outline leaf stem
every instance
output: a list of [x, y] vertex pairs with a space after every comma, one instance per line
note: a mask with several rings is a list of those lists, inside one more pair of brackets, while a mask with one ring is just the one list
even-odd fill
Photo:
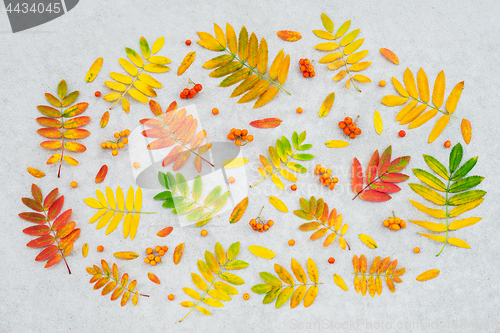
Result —
[[[317, 218], [316, 217], [316, 221], [320, 223], [325, 227], [334, 233], [338, 235], [343, 238], [343, 235], [340, 234], [338, 230], [332, 229], [325, 223]], [[344, 240], [350, 251], [350, 246], [348, 242], [347, 242], [344, 237]]]
[[214, 164], [213, 164], [197, 153], [192, 149], [185, 146], [183, 142], [178, 140], [178, 138], [172, 136], [176, 142], [184, 148], [188, 150], [192, 153], [193, 153], [201, 159], [205, 161], [205, 162], [209, 164], [213, 167], [215, 167]]
[[139, 214], [156, 214], [156, 212], [146, 212], [131, 210], [133, 211], [125, 210], [113, 209], [109, 207], [104, 208], [107, 209], [109, 211], [113, 211], [117, 212], [122, 213]]
[[317, 283], [311, 283], [295, 284], [291, 284], [285, 285], [288, 287], [302, 286], [313, 285], [319, 285], [324, 283], [319, 283], [319, 282]]
[[61, 124], [61, 134], [62, 132], [61, 141], [61, 156], [59, 166], [58, 174], [58, 178], [60, 178], [62, 163], [64, 155], [64, 130], [65, 132], [64, 124], [63, 109], [62, 104], [62, 100], [61, 102]]
[[49, 226], [54, 238], [58, 248], [67, 267], [69, 274], [71, 274], [71, 271], [65, 257], [63, 250], [59, 248], [59, 244], [55, 231], [54, 231], [46, 213], [46, 212], [48, 209], [48, 207], [46, 211], [44, 208], [44, 214], [46, 221]]
[[416, 98], [409, 96], [408, 97], [420, 103], [425, 104], [429, 107], [435, 109], [440, 112], [446, 115], [448, 115], [453, 118], [457, 119], [459, 118], [455, 116], [446, 111], [444, 111], [432, 105], [417, 98]]
[[234, 57], [232, 58], [239, 62], [244, 66], [250, 69], [253, 73], [257, 74], [260, 78], [263, 78], [271, 82], [284, 91], [288, 94], [291, 95], [291, 93], [286, 90], [280, 83], [275, 81], [269, 77], [265, 76], [264, 74], [257, 71], [245, 62], [238, 58], [237, 55], [232, 53], [225, 46], [224, 50]]
[[354, 196], [352, 200], [356, 199], [361, 193], [373, 183], [378, 180], [387, 173], [387, 171], [385, 172], [381, 175], [380, 175], [375, 179], [368, 184]]
[[225, 269], [227, 265], [235, 259], [234, 259], [226, 262], [219, 271], [219, 273], [213, 279], [208, 287], [205, 291], [205, 292], [200, 298], [191, 308], [189, 311], [179, 322], [182, 322], [198, 305], [203, 299], [204, 297], [208, 292], [214, 283], [217, 278], [222, 274], [224, 267]]
[[[262, 178], [254, 184], [248, 187], [252, 188], [262, 181], [263, 180], [270, 176], [271, 176], [277, 172], [282, 169], [282, 165], [280, 165], [280, 166], [276, 168], [277, 169], [268, 174]], [[293, 148], [292, 153], [289, 158], [288, 157], [286, 162], [284, 162], [283, 166], [286, 166], [290, 161], [292, 159], [296, 152], [295, 148]]]
[[116, 282], [116, 284], [121, 286], [125, 288], [128, 291], [134, 294], [136, 294], [145, 297], [149, 297], [149, 295], [141, 294], [136, 291], [135, 290], [134, 292], [135, 288], [132, 290], [129, 289], [129, 287], [125, 287], [125, 285], [121, 284], [119, 280], [114, 278], [114, 277], [111, 273], [107, 274], [103, 274], [105, 275], [109, 278]]
[[[133, 80], [120, 97], [120, 98], [115, 101], [109, 109], [110, 111], [119, 101], [123, 100], [122, 99], [128, 91], [133, 85], [133, 83], [137, 80], [139, 75], [143, 72], [145, 66], [150, 63], [149, 60], [146, 59], [146, 63], [144, 64], [143, 65], [135, 76], [133, 76]], [[129, 72], [128, 74], [130, 74]]]
[[444, 249], [446, 245], [448, 242], [448, 237], [449, 225], [448, 221], [449, 215], [449, 210], [448, 212], [449, 207], [448, 198], [451, 181], [451, 177], [449, 177], [447, 186], [446, 191], [446, 206], [445, 210], [446, 214], [446, 230], [445, 241], [441, 249], [437, 255], [436, 256], [436, 257], [439, 256]]
[[335, 40], [339, 46], [340, 50], [340, 51], [342, 54], [342, 58], [344, 62], [344, 67], [345, 67], [347, 72], [349, 73], [351, 82], [352, 82], [359, 92], [361, 92], [360, 88], [357, 86], [355, 80], [354, 80], [352, 75], [351, 72], [347, 66], [347, 63], [346, 58], [344, 52], [344, 48], [345, 47], [341, 46], [341, 43], [335, 35]]

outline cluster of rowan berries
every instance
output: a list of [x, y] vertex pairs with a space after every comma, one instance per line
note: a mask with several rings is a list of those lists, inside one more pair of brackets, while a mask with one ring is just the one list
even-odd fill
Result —
[[316, 175], [320, 175], [319, 180], [319, 182], [323, 184], [324, 186], [328, 186], [330, 190], [333, 190], [338, 182], [339, 181], [337, 177], [331, 177], [332, 170], [331, 169], [327, 169], [319, 164], [318, 163], [314, 172]]
[[230, 140], [234, 140], [236, 145], [238, 146], [242, 146], [247, 144], [248, 142], [252, 142], [254, 139], [252, 135], [248, 135], [248, 131], [245, 129], [238, 129], [232, 128], [230, 132], [226, 137]]
[[249, 225], [251, 226], [253, 230], [257, 230], [259, 232], [267, 231], [270, 227], [274, 225], [274, 223], [271, 219], [267, 221], [262, 219], [260, 216], [264, 207], [262, 207], [258, 217], [249, 221]]
[[130, 130], [126, 128], [126, 130], [114, 133], [114, 138], [118, 140], [112, 141], [114, 140], [109, 140], [101, 143], [101, 148], [106, 149], [112, 149], [112, 155], [117, 157], [118, 153], [118, 149], [122, 149], [127, 143], [128, 145], [128, 140], [127, 136], [130, 134]]
[[[162, 246], [157, 245], [154, 249], [154, 251], [151, 247], [146, 249], [146, 254], [148, 255], [144, 260], [145, 263], [154, 266], [158, 263], [160, 263], [162, 259], [160, 258], [168, 251], [168, 247], [166, 245]], [[157, 254], [156, 256], [154, 253], [155, 251]]]
[[191, 88], [185, 88], [180, 94], [180, 98], [183, 99], [187, 98], [189, 99], [194, 97], [197, 93], [203, 89], [202, 85], [198, 83], [193, 82], [191, 79], [189, 79], [188, 86], [191, 84], [195, 85]]
[[309, 59], [307, 58], [303, 58], [305, 59], [300, 59], [299, 62], [300, 66], [299, 67], [300, 71], [303, 72], [303, 76], [306, 78], [315, 76], [314, 66], [311, 64]]
[[391, 230], [398, 231], [398, 230], [406, 228], [406, 222], [398, 217], [395, 216], [394, 211], [393, 213], [393, 217], [391, 217], [383, 221], [383, 225], [387, 227]]
[[351, 118], [349, 117], [345, 117], [343, 121], [340, 121], [338, 125], [340, 127], [339, 128], [343, 129], [344, 134], [348, 136], [352, 139], [354, 139], [362, 133], [361, 129], [357, 127], [356, 123], [357, 119], [353, 122]]

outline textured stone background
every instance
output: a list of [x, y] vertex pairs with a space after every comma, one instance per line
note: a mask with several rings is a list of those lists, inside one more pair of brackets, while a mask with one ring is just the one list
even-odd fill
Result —
[[[250, 3], [214, 1], [169, 2], [115, 1], [82, 1], [63, 17], [21, 33], [12, 34], [3, 7], [0, 11], [0, 45], [1, 151], [3, 228], [0, 234], [0, 332], [86, 332], [231, 331], [454, 332], [498, 332], [498, 234], [498, 175], [497, 107], [499, 32], [497, 1], [300, 1], [254, 1]], [[330, 166], [341, 181], [336, 191], [325, 191], [310, 172], [300, 178], [298, 191], [279, 193], [268, 180], [249, 192], [251, 203], [243, 221], [235, 225], [208, 225], [209, 236], [201, 239], [198, 228], [178, 228], [162, 241], [154, 233], [166, 225], [176, 225], [173, 215], [151, 199], [157, 190], [144, 190], [144, 211], [159, 211], [155, 216], [143, 216], [136, 240], [123, 240], [120, 229], [108, 236], [87, 222], [95, 211], [84, 204], [82, 199], [95, 195], [94, 175], [104, 162], [111, 169], [100, 190], [106, 186], [127, 188], [135, 182], [126, 152], [114, 158], [98, 144], [118, 129], [133, 128], [151, 113], [147, 107], [133, 101], [130, 114], [114, 109], [107, 129], [99, 129], [99, 118], [110, 104], [93, 96], [94, 90], [109, 91], [102, 84], [110, 71], [121, 71], [117, 58], [125, 57], [124, 46], [138, 49], [138, 39], [144, 35], [151, 43], [160, 36], [166, 36], [166, 46], [160, 53], [172, 59], [172, 72], [154, 76], [164, 84], [156, 100], [164, 106], [177, 98], [188, 77], [204, 85], [204, 90], [194, 100], [210, 142], [224, 142], [230, 127], [245, 127], [253, 120], [277, 115], [285, 122], [275, 130], [251, 129], [256, 141], [243, 148], [243, 154], [252, 161], [245, 166], [249, 182], [257, 180], [257, 156], [264, 153], [277, 137], [306, 129], [316, 157], [308, 166], [319, 163]], [[352, 199], [349, 179], [351, 158], [357, 156], [364, 167], [375, 149], [382, 150], [392, 144], [394, 156], [412, 155], [409, 168], [426, 168], [421, 154], [431, 154], [446, 163], [450, 150], [443, 149], [443, 141], [462, 142], [459, 126], [461, 117], [469, 118], [474, 129], [471, 145], [465, 146], [465, 158], [480, 156], [473, 173], [487, 177], [480, 187], [489, 192], [483, 205], [466, 216], [483, 216], [481, 223], [455, 233], [473, 246], [471, 250], [449, 247], [436, 259], [440, 245], [417, 235], [422, 229], [410, 224], [403, 232], [390, 232], [380, 224], [393, 210], [404, 219], [426, 220], [426, 216], [411, 207], [407, 199], [419, 199], [407, 186], [389, 202], [376, 204]], [[223, 27], [229, 21], [238, 33], [242, 25], [268, 41], [270, 62], [281, 48], [291, 55], [292, 65], [285, 87], [292, 93], [291, 97], [281, 91], [272, 103], [253, 111], [250, 104], [237, 104], [229, 96], [232, 90], [216, 87], [221, 80], [210, 78], [202, 62], [218, 55], [195, 44], [186, 47], [184, 39], [197, 40], [196, 31], [213, 32], [213, 21]], [[396, 136], [401, 127], [393, 120], [398, 109], [382, 106], [381, 97], [394, 92], [391, 84], [381, 89], [377, 84], [381, 78], [389, 82], [392, 75], [400, 79], [408, 66], [415, 74], [422, 66], [433, 84], [438, 71], [445, 70], [448, 95], [454, 85], [465, 79], [465, 88], [454, 118], [438, 140], [429, 145], [427, 139], [433, 123], [408, 131], [404, 140]], [[69, 276], [63, 264], [44, 270], [43, 264], [34, 262], [37, 251], [24, 246], [31, 238], [21, 232], [29, 224], [16, 216], [25, 209], [19, 198], [29, 195], [31, 182], [37, 183], [45, 193], [58, 186], [82, 232], [68, 261], [74, 273]], [[89, 149], [78, 157], [81, 163], [78, 167], [64, 166], [61, 179], [56, 178], [56, 167], [43, 164], [51, 154], [37, 145], [43, 140], [36, 132], [37, 105], [45, 103], [44, 92], [52, 92], [63, 77], [71, 90], [80, 90], [80, 101], [89, 101], [90, 136], [82, 141]], [[218, 241], [226, 248], [238, 239], [242, 244], [241, 258], [251, 265], [239, 273], [247, 283], [239, 288], [240, 294], [207, 317], [194, 312], [182, 323], [177, 322], [186, 312], [178, 303], [186, 299], [181, 287], [193, 287], [189, 273], [196, 270], [196, 261]], [[351, 18], [353, 28], [360, 28], [373, 65], [363, 73], [373, 79], [371, 84], [361, 84], [362, 94], [330, 79], [335, 75], [323, 65], [316, 65], [316, 78], [304, 80], [296, 68], [299, 57], [319, 60], [322, 54], [313, 47], [320, 41], [311, 31], [322, 28], [320, 13], [326, 12], [337, 26]], [[179, 242], [186, 242], [185, 254], [179, 266], [172, 265], [170, 250], [162, 267], [148, 267], [139, 261], [118, 262], [120, 270], [139, 280], [137, 289], [152, 296], [140, 299], [138, 306], [121, 307], [91, 288], [85, 268], [103, 258], [113, 263], [113, 251], [132, 250], [142, 254], [146, 247], [166, 243], [172, 250]], [[272, 271], [274, 262], [289, 268], [291, 256], [304, 265], [309, 256], [317, 262], [323, 284], [313, 306], [275, 309], [273, 305], [262, 305], [262, 296], [252, 294], [247, 302], [240, 296], [260, 281], [259, 271]], [[324, 197], [331, 207], [336, 207], [350, 227], [346, 236], [353, 250], [342, 252], [337, 243], [326, 249], [297, 229], [301, 221], [292, 215], [279, 213], [266, 201], [269, 194], [279, 195], [291, 210], [296, 209], [300, 195]], [[385, 288], [381, 296], [373, 299], [355, 294], [352, 285], [352, 255], [366, 254], [369, 262], [377, 255], [394, 257], [408, 270], [394, 295]], [[324, 141], [343, 138], [336, 125], [340, 118], [358, 115], [363, 134], [342, 151], [325, 148]], [[276, 221], [274, 228], [263, 234], [252, 232], [246, 222], [265, 205], [265, 216]], [[267, 245], [278, 254], [272, 262], [254, 257], [245, 247], [252, 244]], [[83, 79], [93, 60], [104, 55], [104, 68], [94, 83], [86, 84]], [[333, 90], [338, 95], [329, 116], [320, 120], [317, 113], [323, 98]], [[197, 60], [183, 76], [176, 76], [176, 68], [187, 52], [197, 50]], [[301, 31], [303, 39], [295, 43], [282, 42], [275, 33], [282, 29]], [[418, 284], [415, 276], [431, 268], [441, 269], [441, 275], [433, 281]], [[402, 64], [395, 66], [380, 55], [378, 48], [386, 47], [397, 53]], [[384, 118], [384, 132], [379, 137], [374, 131], [372, 117], [377, 108]], [[380, 246], [371, 251], [357, 239], [358, 233], [370, 234]], [[350, 288], [345, 293], [333, 284], [332, 273], [341, 274]], [[26, 166], [38, 167], [48, 175], [36, 180], [26, 172]], [[145, 275], [151, 270], [162, 280], [161, 286], [152, 284]], [[88, 258], [81, 258], [81, 246], [86, 242], [92, 247]], [[215, 106], [222, 112], [215, 118], [209, 111]], [[94, 250], [101, 243], [106, 248], [102, 255]], [[298, 243], [291, 249], [286, 243], [292, 237]], [[77, 190], [68, 187], [72, 179], [79, 183]], [[419, 256], [411, 252], [414, 246], [422, 248]], [[333, 265], [326, 264], [331, 255], [338, 261]], [[305, 108], [302, 115], [294, 113], [297, 106]], [[166, 300], [169, 293], [175, 293], [175, 302]]]

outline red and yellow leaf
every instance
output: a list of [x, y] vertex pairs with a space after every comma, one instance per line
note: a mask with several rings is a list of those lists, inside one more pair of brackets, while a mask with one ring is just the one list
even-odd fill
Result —
[[38, 178], [42, 178], [46, 175], [43, 172], [37, 169], [31, 167], [27, 167], [28, 174], [29, 172], [33, 177]]
[[281, 125], [282, 120], [278, 118], [264, 118], [266, 119], [257, 120], [250, 122], [250, 125], [257, 128], [275, 128]]
[[302, 37], [300, 33], [295, 31], [285, 30], [281, 30], [277, 32], [278, 37], [282, 39], [283, 40], [292, 42], [300, 40]]
[[237, 222], [241, 219], [245, 212], [248, 206], [248, 201], [249, 203], [248, 197], [246, 197], [240, 202], [236, 205], [231, 214], [229, 220], [231, 224]]
[[109, 117], [110, 117], [109, 111], [105, 111], [107, 112], [104, 112], [101, 118], [100, 123], [100, 127], [102, 128], [106, 127], [109, 121]]
[[389, 60], [394, 63], [394, 64], [399, 65], [399, 60], [396, 54], [390, 50], [386, 48], [380, 48], [380, 51], [382, 54], [384, 56]]
[[159, 279], [156, 275], [152, 273], [148, 273], [148, 277], [152, 282], [156, 284], [160, 284], [161, 283]]
[[165, 228], [164, 228], [157, 232], [157, 236], [161, 237], [165, 237], [169, 235], [173, 230], [173, 227], [169, 226]]
[[352, 168], [352, 172], [351, 183], [352, 189], [355, 193], [359, 193], [363, 188], [363, 176], [361, 164], [357, 158], [353, 158]]
[[108, 169], [107, 165], [103, 165], [98, 172], [95, 178], [95, 183], [97, 184], [103, 182], [107, 174], [108, 170]]
[[173, 258], [174, 264], [177, 265], [180, 261], [182, 257], [185, 245], [186, 244], [182, 243], [178, 245], [177, 245], [174, 251]]

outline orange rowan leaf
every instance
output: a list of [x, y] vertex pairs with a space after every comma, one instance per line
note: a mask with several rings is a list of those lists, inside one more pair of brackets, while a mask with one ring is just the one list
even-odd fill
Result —
[[157, 276], [156, 275], [152, 273], [148, 273], [148, 277], [152, 282], [156, 284], [160, 284], [161, 283]]
[[103, 165], [98, 172], [95, 178], [95, 183], [97, 184], [103, 182], [107, 174], [108, 170], [108, 169], [107, 165]]
[[292, 42], [300, 40], [302, 37], [300, 33], [295, 31], [283, 30], [277, 32], [278, 37], [282, 39], [283, 40]]
[[173, 258], [174, 264], [177, 265], [180, 261], [182, 257], [184, 249], [185, 244], [184, 243], [180, 243], [182, 244], [177, 245], [174, 251]]
[[461, 123], [461, 130], [463, 138], [466, 144], [469, 144], [471, 140], [471, 125], [470, 121], [464, 118]]
[[250, 122], [250, 125], [257, 128], [274, 128], [278, 127], [281, 124], [282, 120], [278, 118], [267, 118], [263, 119]]
[[169, 235], [173, 230], [173, 227], [169, 226], [170, 227], [167, 227], [159, 231], [158, 230], [157, 236], [161, 237], [165, 237]]
[[389, 60], [394, 63], [394, 64], [399, 65], [399, 60], [395, 53], [390, 50], [386, 48], [380, 48], [380, 52]]
[[109, 111], [105, 111], [107, 112], [104, 112], [101, 118], [100, 125], [101, 129], [102, 128], [106, 127], [109, 121], [110, 116]]
[[37, 169], [29, 167], [27, 167], [27, 170], [33, 177], [38, 178], [42, 178], [46, 175], [43, 172]]

